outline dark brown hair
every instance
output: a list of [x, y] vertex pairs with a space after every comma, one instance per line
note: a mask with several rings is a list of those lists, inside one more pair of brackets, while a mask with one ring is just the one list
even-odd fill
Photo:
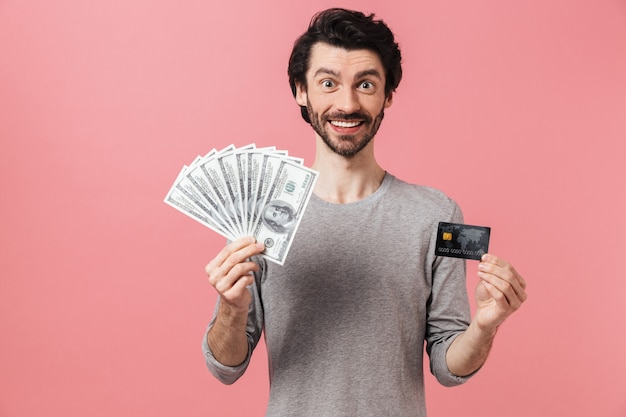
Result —
[[[349, 50], [366, 49], [376, 52], [379, 56], [384, 67], [386, 80], [385, 89], [385, 95], [389, 96], [398, 86], [402, 77], [401, 56], [398, 44], [395, 42], [393, 33], [383, 21], [374, 19], [374, 14], [366, 15], [361, 12], [338, 8], [332, 8], [318, 13], [312, 18], [307, 31], [296, 40], [289, 60], [288, 71], [290, 87], [295, 98], [296, 92], [296, 82], [306, 87], [306, 73], [309, 68], [311, 48], [317, 43], [321, 42]], [[301, 112], [304, 119], [310, 123], [306, 107], [301, 106]]]

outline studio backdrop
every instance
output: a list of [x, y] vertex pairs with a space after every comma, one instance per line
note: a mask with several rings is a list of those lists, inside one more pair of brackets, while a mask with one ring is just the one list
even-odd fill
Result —
[[[207, 416], [263, 416], [269, 388], [264, 344], [258, 346], [246, 375], [233, 386], [223, 386], [206, 371], [200, 341], [217, 297], [203, 270], [226, 239], [162, 203], [182, 166], [208, 151], [234, 145], [276, 146], [312, 164], [315, 135], [302, 120], [287, 83], [287, 61], [295, 38], [304, 31], [313, 13], [336, 5], [375, 13], [392, 27], [403, 53], [404, 75], [375, 142], [380, 165], [405, 181], [437, 187], [461, 204], [467, 223], [491, 226], [491, 252], [511, 262], [528, 281], [529, 300], [500, 330], [488, 363], [467, 385], [443, 389], [427, 374], [427, 406], [431, 416], [525, 417], [529, 416], [620, 417], [626, 416], [626, 314], [625, 220], [626, 58], [626, 3], [620, 0], [438, 1], [251, 1], [93, 0], [0, 0], [0, 333], [0, 417]], [[468, 261], [467, 285], [471, 295], [477, 282], [475, 261]]]

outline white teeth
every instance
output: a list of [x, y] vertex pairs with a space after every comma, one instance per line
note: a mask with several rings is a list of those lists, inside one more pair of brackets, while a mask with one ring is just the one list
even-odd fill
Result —
[[357, 126], [362, 122], [358, 121], [354, 122], [340, 121], [331, 121], [330, 123], [335, 126], [344, 128], [348, 128]]

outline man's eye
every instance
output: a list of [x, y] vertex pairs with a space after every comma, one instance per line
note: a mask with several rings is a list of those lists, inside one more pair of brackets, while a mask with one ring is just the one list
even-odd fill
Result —
[[335, 85], [333, 81], [331, 80], [325, 80], [320, 84], [325, 88], [333, 88]]
[[373, 89], [374, 88], [374, 84], [372, 82], [368, 81], [363, 81], [360, 85], [361, 88], [367, 90]]

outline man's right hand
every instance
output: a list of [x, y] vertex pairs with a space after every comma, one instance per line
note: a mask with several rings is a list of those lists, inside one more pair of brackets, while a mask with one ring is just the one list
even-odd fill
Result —
[[249, 350], [246, 329], [248, 311], [251, 300], [251, 293], [246, 287], [254, 282], [254, 277], [251, 273], [259, 270], [259, 264], [250, 260], [251, 257], [260, 253], [264, 250], [264, 245], [256, 242], [253, 237], [245, 237], [236, 240], [224, 247], [212, 261], [205, 268], [210, 283], [217, 291], [221, 298], [218, 314], [214, 323], [207, 336], [207, 342], [215, 358], [221, 363], [228, 366], [237, 366], [245, 360]]
[[214, 287], [221, 297], [221, 302], [226, 303], [232, 309], [240, 311], [247, 311], [252, 297], [246, 287], [252, 284], [254, 279], [252, 272], [258, 271], [259, 267], [257, 263], [250, 260], [251, 257], [260, 253], [265, 249], [263, 243], [257, 243], [253, 237], [243, 237], [232, 242], [223, 248], [218, 254], [205, 268], [210, 284]]

